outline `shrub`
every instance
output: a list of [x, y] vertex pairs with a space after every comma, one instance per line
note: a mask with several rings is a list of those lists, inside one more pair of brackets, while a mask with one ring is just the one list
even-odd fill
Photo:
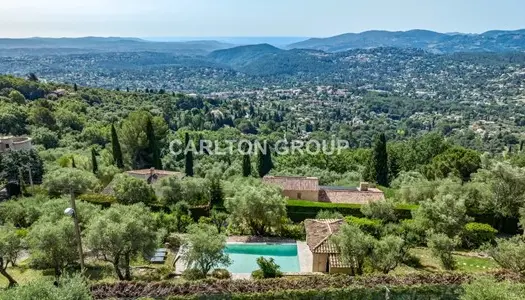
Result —
[[489, 278], [479, 278], [468, 284], [464, 284], [464, 293], [461, 298], [463, 300], [518, 300], [523, 299], [523, 295], [525, 295], [525, 285], [505, 281], [501, 282], [497, 282], [493, 279]]
[[395, 206], [393, 202], [387, 200], [378, 201], [370, 202], [361, 206], [361, 212], [368, 218], [375, 219], [379, 219], [385, 222], [393, 222], [397, 220], [397, 217], [395, 213]]
[[166, 241], [170, 246], [170, 248], [174, 249], [178, 249], [183, 243], [184, 242], [181, 236], [178, 234], [172, 233], [174, 234], [170, 234], [166, 239]]
[[324, 210], [322, 210], [318, 212], [315, 218], [316, 219], [341, 219], [344, 217], [340, 212], [336, 211]]
[[263, 257], [259, 257], [258, 259], [257, 257], [257, 264], [259, 265], [260, 269], [253, 272], [252, 273], [252, 277], [256, 279], [261, 279], [261, 274], [263, 278], [272, 278], [281, 277], [283, 273], [279, 270], [280, 266], [276, 264], [273, 258], [267, 259]]
[[360, 218], [352, 216], [345, 218], [346, 222], [350, 224], [356, 225], [358, 227], [364, 232], [371, 235], [376, 236], [376, 237], [380, 235], [381, 227], [381, 220], [364, 218]]
[[114, 196], [102, 194], [92, 193], [87, 193], [89, 194], [84, 194], [79, 196], [78, 199], [84, 201], [89, 202], [95, 204], [100, 204], [106, 207], [110, 207], [108, 206], [112, 204], [117, 202], [117, 200]]
[[302, 222], [298, 224], [293, 224], [289, 219], [285, 224], [280, 226], [279, 231], [279, 237], [286, 238], [288, 238], [296, 240], [305, 240], [305, 230], [303, 222]]
[[218, 279], [229, 279], [231, 278], [231, 274], [228, 270], [224, 269], [214, 269], [211, 274], [212, 277]]
[[491, 247], [488, 251], [489, 255], [502, 267], [517, 273], [525, 274], [525, 243], [522, 237], [516, 236], [510, 239], [497, 239], [497, 246]]
[[494, 241], [497, 230], [488, 224], [472, 222], [466, 224], [464, 230], [462, 238], [463, 238], [463, 245], [468, 248], [471, 249], [477, 248], [486, 243], [490, 243]]
[[15, 288], [6, 290], [0, 293], [0, 300], [25, 300], [29, 299], [50, 300], [68, 300], [72, 299], [79, 300], [89, 300], [93, 299], [87, 283], [84, 278], [79, 275], [71, 277], [67, 277], [62, 278], [58, 287], [55, 287], [51, 281], [43, 279], [37, 280], [24, 285], [19, 286]]
[[194, 268], [190, 268], [183, 271], [182, 276], [185, 280], [192, 281], [198, 280], [206, 278], [206, 274], [205, 276], [200, 270]]
[[452, 252], [459, 243], [458, 238], [451, 238], [444, 234], [440, 233], [434, 233], [429, 236], [428, 241], [428, 245], [432, 253], [435, 257], [439, 258], [442, 265], [446, 270], [453, 270], [456, 266], [456, 262], [452, 254]]

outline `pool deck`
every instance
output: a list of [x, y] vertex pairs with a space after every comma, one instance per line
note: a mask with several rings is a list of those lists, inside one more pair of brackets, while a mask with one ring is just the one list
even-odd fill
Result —
[[[313, 267], [313, 256], [310, 250], [305, 241], [298, 241], [291, 239], [268, 237], [242, 236], [229, 236], [227, 242], [228, 243], [295, 243], [297, 246], [299, 264], [300, 268], [300, 272], [296, 273], [285, 273], [285, 275], [315, 275], [312, 273]], [[232, 279], [251, 279], [251, 274], [249, 273], [232, 273]], [[186, 264], [180, 258], [176, 263], [176, 273], [182, 273], [186, 268]], [[182, 253], [184, 247], [179, 248], [179, 254]]]

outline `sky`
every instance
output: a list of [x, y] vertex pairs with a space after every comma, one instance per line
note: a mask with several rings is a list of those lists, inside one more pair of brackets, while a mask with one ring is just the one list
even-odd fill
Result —
[[325, 37], [350, 32], [360, 32], [374, 29], [395, 31], [399, 30], [426, 29], [442, 32], [478, 33], [494, 29], [516, 29], [525, 28], [525, 0], [145, 0], [1, 0], [0, 9], [0, 37], [32, 37], [37, 36], [56, 37], [105, 36], [147, 37], [198, 37], [269, 36]]

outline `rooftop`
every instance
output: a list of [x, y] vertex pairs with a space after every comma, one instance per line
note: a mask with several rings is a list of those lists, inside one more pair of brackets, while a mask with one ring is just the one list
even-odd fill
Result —
[[334, 233], [338, 232], [343, 223], [343, 219], [306, 219], [304, 223], [306, 231], [306, 242], [312, 253], [337, 253], [339, 252], [334, 244], [329, 239]]
[[284, 190], [305, 191], [319, 191], [319, 179], [316, 177], [311, 177], [289, 176], [263, 176], [263, 182], [271, 184], [275, 184], [281, 186]]

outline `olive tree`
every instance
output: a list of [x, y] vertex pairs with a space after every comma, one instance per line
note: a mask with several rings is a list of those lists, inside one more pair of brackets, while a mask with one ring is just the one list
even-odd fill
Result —
[[182, 256], [183, 260], [187, 263], [187, 267], [196, 269], [200, 272], [202, 277], [205, 277], [212, 268], [223, 266], [228, 266], [231, 262], [229, 256], [223, 252], [226, 245], [226, 236], [223, 234], [219, 234], [216, 227], [211, 225], [200, 223], [202, 224], [193, 224], [188, 227], [187, 244], [187, 248]]
[[94, 190], [98, 185], [98, 181], [94, 174], [90, 172], [75, 168], [60, 168], [45, 174], [43, 181], [44, 186], [51, 195], [57, 195], [68, 194], [79, 195], [88, 191]]
[[278, 189], [271, 186], [263, 185], [259, 186], [244, 186], [240, 187], [233, 197], [226, 199], [225, 206], [230, 213], [232, 222], [239, 226], [246, 226], [251, 230], [252, 234], [264, 236], [272, 228], [278, 227], [286, 218], [286, 201]]
[[344, 224], [336, 234], [332, 235], [331, 240], [339, 251], [343, 261], [351, 266], [352, 275], [362, 275], [365, 260], [370, 254], [373, 248], [374, 242], [373, 237], [365, 233], [358, 227], [352, 224]]
[[155, 193], [152, 187], [144, 180], [136, 178], [126, 174], [120, 174], [115, 176], [114, 188], [114, 194], [119, 203], [128, 204], [143, 203], [147, 204], [153, 202], [156, 198]]
[[127, 205], [129, 206], [116, 204], [104, 211], [93, 219], [86, 230], [86, 240], [88, 247], [105, 260], [111, 262], [117, 275], [120, 280], [131, 280], [131, 274], [130, 261], [140, 255], [147, 257], [152, 255], [157, 244], [157, 236], [155, 231], [154, 220], [152, 215], [149, 210], [143, 204]]
[[17, 259], [22, 249], [22, 240], [20, 236], [16, 234], [16, 229], [12, 226], [0, 226], [0, 274], [6, 278], [9, 283], [9, 287], [13, 287], [17, 284], [16, 280], [7, 272], [7, 268], [11, 262], [12, 265]]
[[525, 242], [522, 237], [516, 236], [510, 239], [497, 239], [497, 245], [489, 248], [488, 252], [491, 257], [503, 268], [507, 269], [520, 274], [525, 274]]
[[390, 271], [395, 269], [402, 260], [404, 256], [404, 246], [405, 242], [402, 238], [392, 235], [388, 235], [379, 240], [374, 243], [370, 258], [373, 268], [385, 274], [389, 273]]
[[59, 278], [62, 273], [63, 269], [78, 259], [77, 244], [74, 225], [66, 216], [57, 221], [43, 220], [37, 221], [32, 227], [28, 235], [28, 240], [32, 261], [41, 267], [53, 268], [57, 279]]

